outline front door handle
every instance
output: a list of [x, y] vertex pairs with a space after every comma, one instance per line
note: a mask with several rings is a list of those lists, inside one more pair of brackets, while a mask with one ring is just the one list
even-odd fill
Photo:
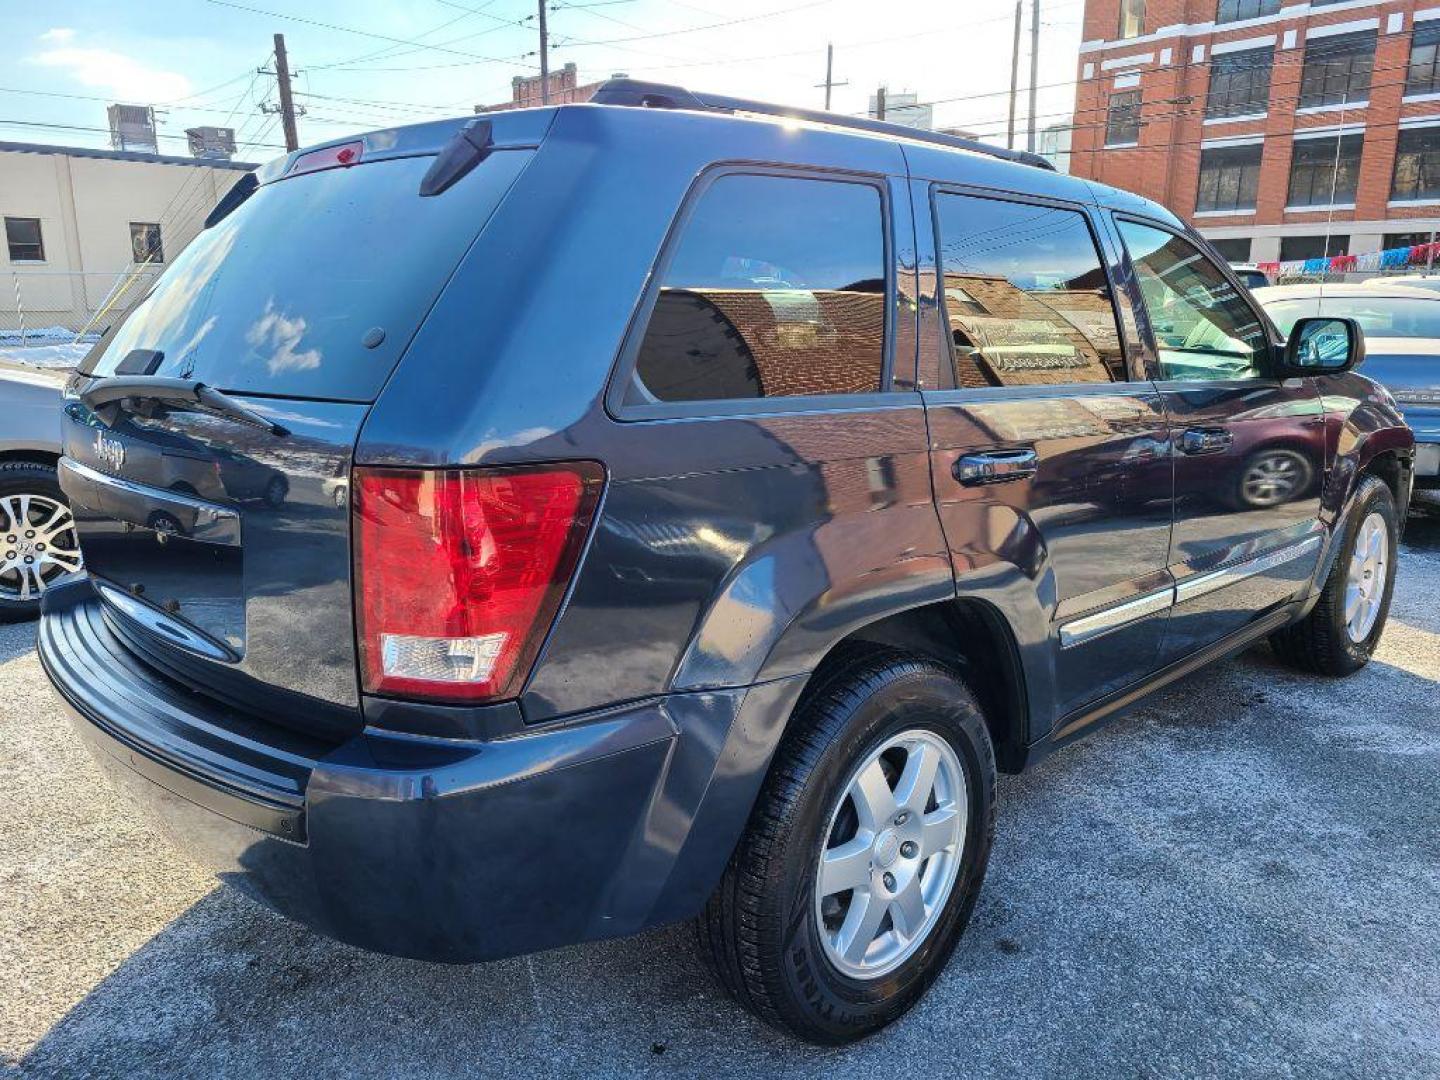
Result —
[[953, 472], [956, 479], [964, 486], [976, 486], [1010, 482], [1025, 479], [1034, 475], [1038, 472], [1039, 457], [1034, 449], [1019, 449], [976, 453], [964, 455], [955, 464]]
[[1190, 428], [1181, 433], [1180, 450], [1187, 455], [1198, 455], [1224, 453], [1229, 450], [1233, 442], [1233, 434], [1225, 428]]

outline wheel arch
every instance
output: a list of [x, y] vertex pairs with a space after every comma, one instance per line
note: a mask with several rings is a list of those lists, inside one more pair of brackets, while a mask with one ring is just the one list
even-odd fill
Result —
[[1018, 773], [1025, 765], [1029, 740], [1029, 703], [1020, 650], [1016, 638], [1002, 612], [990, 602], [975, 597], [961, 597], [915, 607], [881, 617], [856, 629], [834, 643], [823, 656], [808, 680], [811, 684], [828, 675], [835, 664], [855, 646], [893, 649], [931, 658], [955, 669], [979, 699], [1001, 770]]

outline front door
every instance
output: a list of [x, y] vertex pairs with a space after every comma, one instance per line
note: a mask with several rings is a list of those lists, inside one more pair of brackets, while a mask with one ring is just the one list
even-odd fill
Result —
[[933, 193], [938, 249], [937, 295], [943, 339], [921, 345], [940, 349], [939, 388], [925, 391], [936, 499], [960, 590], [1003, 591], [1015, 606], [1009, 613], [1032, 657], [1052, 672], [1053, 701], [1031, 702], [1034, 712], [1058, 719], [1145, 676], [1154, 666], [1172, 594], [1166, 565], [1171, 519], [1172, 480], [1164, 415], [1156, 388], [1128, 368], [1111, 286], [1087, 213], [1073, 205], [940, 190]]
[[1274, 354], [1265, 325], [1255, 307], [1204, 252], [1183, 236], [1154, 224], [1119, 217], [1116, 224], [1128, 250], [1155, 343], [1158, 386], [1168, 414], [1175, 453], [1176, 510], [1169, 562], [1176, 581], [1176, 601], [1162, 649], [1165, 661], [1178, 658], [1238, 630], [1287, 601], [1308, 582], [1320, 556], [1319, 503], [1325, 468], [1325, 425], [1319, 393], [1311, 379], [1278, 379], [1272, 373]]

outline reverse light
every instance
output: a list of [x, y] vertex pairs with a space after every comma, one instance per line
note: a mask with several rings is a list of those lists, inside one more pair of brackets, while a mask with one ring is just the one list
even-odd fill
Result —
[[366, 692], [433, 701], [477, 702], [514, 697], [523, 685], [577, 563], [603, 483], [603, 469], [595, 462], [577, 462], [537, 467], [453, 470], [356, 469], [354, 488], [356, 610], [363, 686]]
[[348, 166], [359, 163], [363, 154], [364, 144], [362, 139], [347, 143], [323, 148], [305, 153], [297, 157], [285, 174], [289, 177], [320, 170]]

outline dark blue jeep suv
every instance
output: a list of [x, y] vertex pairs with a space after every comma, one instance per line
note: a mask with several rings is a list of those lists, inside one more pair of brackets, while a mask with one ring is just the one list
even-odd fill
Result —
[[[997, 770], [1014, 771], [1197, 667], [1266, 638], [1287, 662], [1333, 676], [1364, 666], [1385, 624], [1414, 443], [1387, 393], [1351, 370], [1364, 356], [1359, 329], [1346, 319], [1302, 319], [1285, 343], [1214, 251], [1159, 205], [1050, 171], [1040, 160], [927, 133], [618, 80], [590, 103], [405, 127], [290, 154], [231, 191], [195, 241], [66, 388], [61, 470], [90, 577], [48, 592], [39, 634], [43, 665], [103, 768], [231, 883], [345, 942], [410, 957], [471, 962], [696, 919], [702, 949], [735, 997], [768, 1021], [819, 1043], [860, 1038], [911, 1007], [954, 950], [982, 885], [994, 824]], [[276, 480], [248, 499], [226, 479], [241, 473]]]

